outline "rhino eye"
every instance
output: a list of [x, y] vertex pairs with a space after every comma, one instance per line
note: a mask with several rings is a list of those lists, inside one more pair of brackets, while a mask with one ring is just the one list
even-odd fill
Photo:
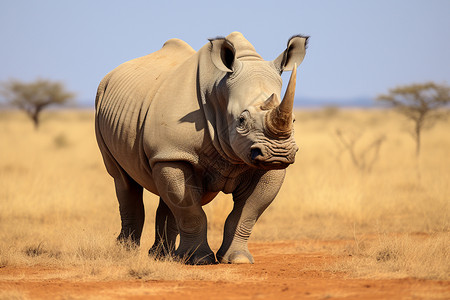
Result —
[[238, 127], [242, 128], [246, 126], [245, 125], [247, 121], [247, 115], [249, 114], [247, 110], [243, 112], [240, 116], [238, 120]]

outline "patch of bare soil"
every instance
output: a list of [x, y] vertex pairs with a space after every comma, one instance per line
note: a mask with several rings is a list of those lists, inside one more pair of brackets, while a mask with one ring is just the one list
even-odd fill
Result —
[[346, 274], [328, 271], [328, 266], [345, 257], [333, 255], [333, 248], [342, 247], [342, 242], [306, 241], [302, 242], [289, 242], [255, 243], [250, 244], [250, 250], [254, 255], [256, 263], [252, 265], [229, 265], [195, 266], [191, 268], [207, 268], [211, 270], [225, 268], [231, 269], [236, 275], [237, 280], [232, 282], [215, 278], [208, 281], [162, 281], [133, 279], [121, 281], [94, 281], [90, 279], [56, 277], [62, 270], [34, 267], [25, 268], [5, 267], [0, 269], [0, 298], [8, 298], [53, 299], [112, 299], [116, 298], [125, 299], [274, 299], [282, 297], [284, 299], [302, 299], [306, 298], [319, 299], [337, 298], [350, 299], [450, 299], [450, 285], [448, 281], [427, 280], [410, 278], [394, 279], [354, 279]]

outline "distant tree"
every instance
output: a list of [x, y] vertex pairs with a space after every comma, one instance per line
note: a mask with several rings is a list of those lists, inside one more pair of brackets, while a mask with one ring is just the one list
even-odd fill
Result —
[[374, 165], [378, 161], [380, 149], [383, 143], [386, 139], [386, 135], [382, 135], [375, 139], [363, 149], [358, 151], [356, 149], [357, 144], [362, 136], [364, 132], [355, 133], [357, 134], [346, 133], [339, 129], [337, 129], [335, 133], [336, 133], [336, 139], [338, 154], [337, 152], [336, 158], [340, 164], [341, 155], [345, 152], [348, 152], [353, 163], [361, 172], [365, 172], [370, 173]]
[[435, 123], [437, 121], [446, 117], [449, 113], [444, 108], [450, 101], [450, 87], [446, 85], [442, 85], [431, 82], [407, 85], [397, 87], [389, 90], [389, 94], [385, 95], [379, 95], [377, 98], [378, 101], [383, 102], [387, 104], [414, 122], [414, 129], [413, 134], [416, 144], [416, 155], [419, 156], [421, 144], [421, 136], [422, 130], [426, 127], [432, 127]]
[[61, 105], [67, 103], [74, 98], [75, 94], [67, 91], [65, 87], [62, 83], [43, 79], [38, 79], [33, 82], [27, 83], [13, 79], [1, 84], [1, 93], [8, 104], [17, 107], [26, 112], [33, 122], [36, 129], [38, 129], [40, 122], [40, 113], [51, 105]]

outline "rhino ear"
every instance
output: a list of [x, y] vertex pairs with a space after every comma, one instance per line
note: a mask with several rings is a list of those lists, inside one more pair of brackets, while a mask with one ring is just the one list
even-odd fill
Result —
[[235, 68], [236, 63], [235, 54], [236, 52], [234, 46], [231, 42], [224, 38], [217, 38], [219, 39], [210, 40], [211, 46], [211, 57], [212, 61], [217, 68], [222, 71], [227, 72], [233, 72]]
[[288, 71], [292, 70], [295, 64], [300, 65], [303, 60], [305, 55], [309, 37], [307, 36], [296, 35], [290, 38], [288, 42], [286, 50], [282, 53], [273, 61], [275, 65], [280, 72], [280, 75], [284, 70]]

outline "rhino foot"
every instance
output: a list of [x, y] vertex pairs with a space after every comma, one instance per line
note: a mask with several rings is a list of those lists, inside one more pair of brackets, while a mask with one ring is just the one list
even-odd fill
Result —
[[182, 255], [178, 254], [178, 256], [182, 262], [183, 262], [188, 265], [206, 265], [217, 264], [214, 253], [210, 252], [211, 253], [194, 253], [186, 255]]
[[132, 250], [138, 248], [140, 245], [140, 238], [136, 239], [134, 236], [130, 235], [127, 236], [121, 233], [116, 239], [117, 244], [123, 247], [128, 250]]
[[220, 263], [236, 264], [253, 264], [254, 262], [253, 256], [247, 251], [241, 250], [237, 250], [233, 252], [227, 255], [227, 254], [222, 257], [218, 256], [218, 259]]
[[174, 249], [172, 249], [168, 250], [167, 248], [160, 244], [156, 245], [154, 245], [149, 249], [148, 254], [148, 255], [152, 257], [156, 260], [162, 260], [169, 257], [174, 257]]

